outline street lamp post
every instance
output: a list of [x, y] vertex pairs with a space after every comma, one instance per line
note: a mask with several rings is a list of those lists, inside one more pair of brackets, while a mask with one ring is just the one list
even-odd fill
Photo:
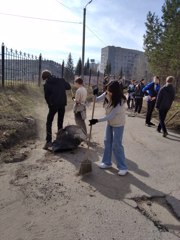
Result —
[[82, 46], [82, 60], [81, 73], [81, 77], [83, 80], [84, 76], [84, 62], [85, 48], [85, 32], [86, 18], [86, 9], [87, 5], [88, 5], [94, 0], [90, 0], [92, 1], [89, 1], [86, 5], [83, 10], [83, 31]]

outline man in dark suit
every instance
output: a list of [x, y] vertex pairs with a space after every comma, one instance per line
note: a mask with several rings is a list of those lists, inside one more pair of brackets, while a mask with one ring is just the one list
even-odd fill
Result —
[[64, 78], [58, 78], [52, 75], [50, 71], [46, 70], [45, 69], [42, 73], [42, 78], [45, 82], [44, 87], [44, 93], [45, 99], [48, 105], [49, 111], [47, 116], [46, 129], [46, 143], [43, 148], [43, 149], [47, 150], [48, 148], [52, 146], [52, 124], [55, 114], [58, 113], [58, 119], [57, 124], [58, 130], [62, 129], [63, 127], [63, 123], [65, 111], [65, 106], [67, 105], [67, 101], [66, 90], [70, 90], [71, 88], [70, 83], [66, 82]]
[[165, 123], [166, 116], [174, 100], [175, 96], [175, 91], [173, 85], [174, 77], [170, 76], [166, 78], [166, 84], [161, 88], [157, 97], [156, 106], [159, 112], [159, 124], [156, 131], [161, 132], [161, 128], [163, 132], [163, 137], [166, 137], [168, 133], [166, 128]]

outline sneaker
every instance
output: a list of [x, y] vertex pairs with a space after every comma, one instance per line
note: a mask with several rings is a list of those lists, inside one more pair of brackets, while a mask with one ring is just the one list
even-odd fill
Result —
[[119, 170], [118, 173], [118, 175], [123, 176], [125, 176], [128, 172], [128, 170]]
[[104, 163], [100, 163], [99, 166], [101, 169], [107, 169], [113, 167], [111, 165], [107, 165]]
[[45, 150], [47, 150], [52, 147], [52, 142], [46, 142], [46, 143], [43, 148]]

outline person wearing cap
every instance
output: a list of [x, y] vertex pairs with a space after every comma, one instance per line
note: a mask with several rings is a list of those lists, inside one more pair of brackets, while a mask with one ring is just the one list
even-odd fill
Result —
[[70, 90], [71, 88], [70, 83], [66, 82], [64, 78], [59, 78], [53, 75], [52, 74], [49, 70], [44, 70], [42, 73], [42, 78], [45, 82], [44, 87], [44, 96], [49, 109], [48, 116], [47, 114], [46, 129], [46, 143], [43, 148], [44, 149], [46, 150], [52, 146], [52, 125], [54, 117], [56, 113], [58, 114], [57, 123], [57, 128], [58, 131], [63, 128], [63, 123], [65, 111], [65, 106], [67, 105], [67, 101], [66, 90]]
[[167, 114], [175, 98], [175, 91], [173, 85], [174, 77], [172, 76], [168, 76], [166, 79], [166, 83], [160, 90], [158, 94], [156, 103], [156, 107], [159, 113], [159, 123], [157, 129], [157, 130], [160, 134], [162, 128], [163, 133], [163, 137], [166, 137], [168, 133], [166, 128], [165, 121]]

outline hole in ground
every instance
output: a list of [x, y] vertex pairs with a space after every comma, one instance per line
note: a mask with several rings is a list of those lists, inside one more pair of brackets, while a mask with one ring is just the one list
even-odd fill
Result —
[[176, 216], [175, 215], [172, 209], [168, 204], [166, 200], [166, 196], [160, 197], [155, 197], [157, 196], [151, 197], [144, 196], [140, 197], [133, 198], [133, 199], [137, 204], [137, 209], [145, 216], [154, 223], [154, 224], [159, 230], [160, 231], [167, 231], [179, 237], [180, 237], [180, 222]]

